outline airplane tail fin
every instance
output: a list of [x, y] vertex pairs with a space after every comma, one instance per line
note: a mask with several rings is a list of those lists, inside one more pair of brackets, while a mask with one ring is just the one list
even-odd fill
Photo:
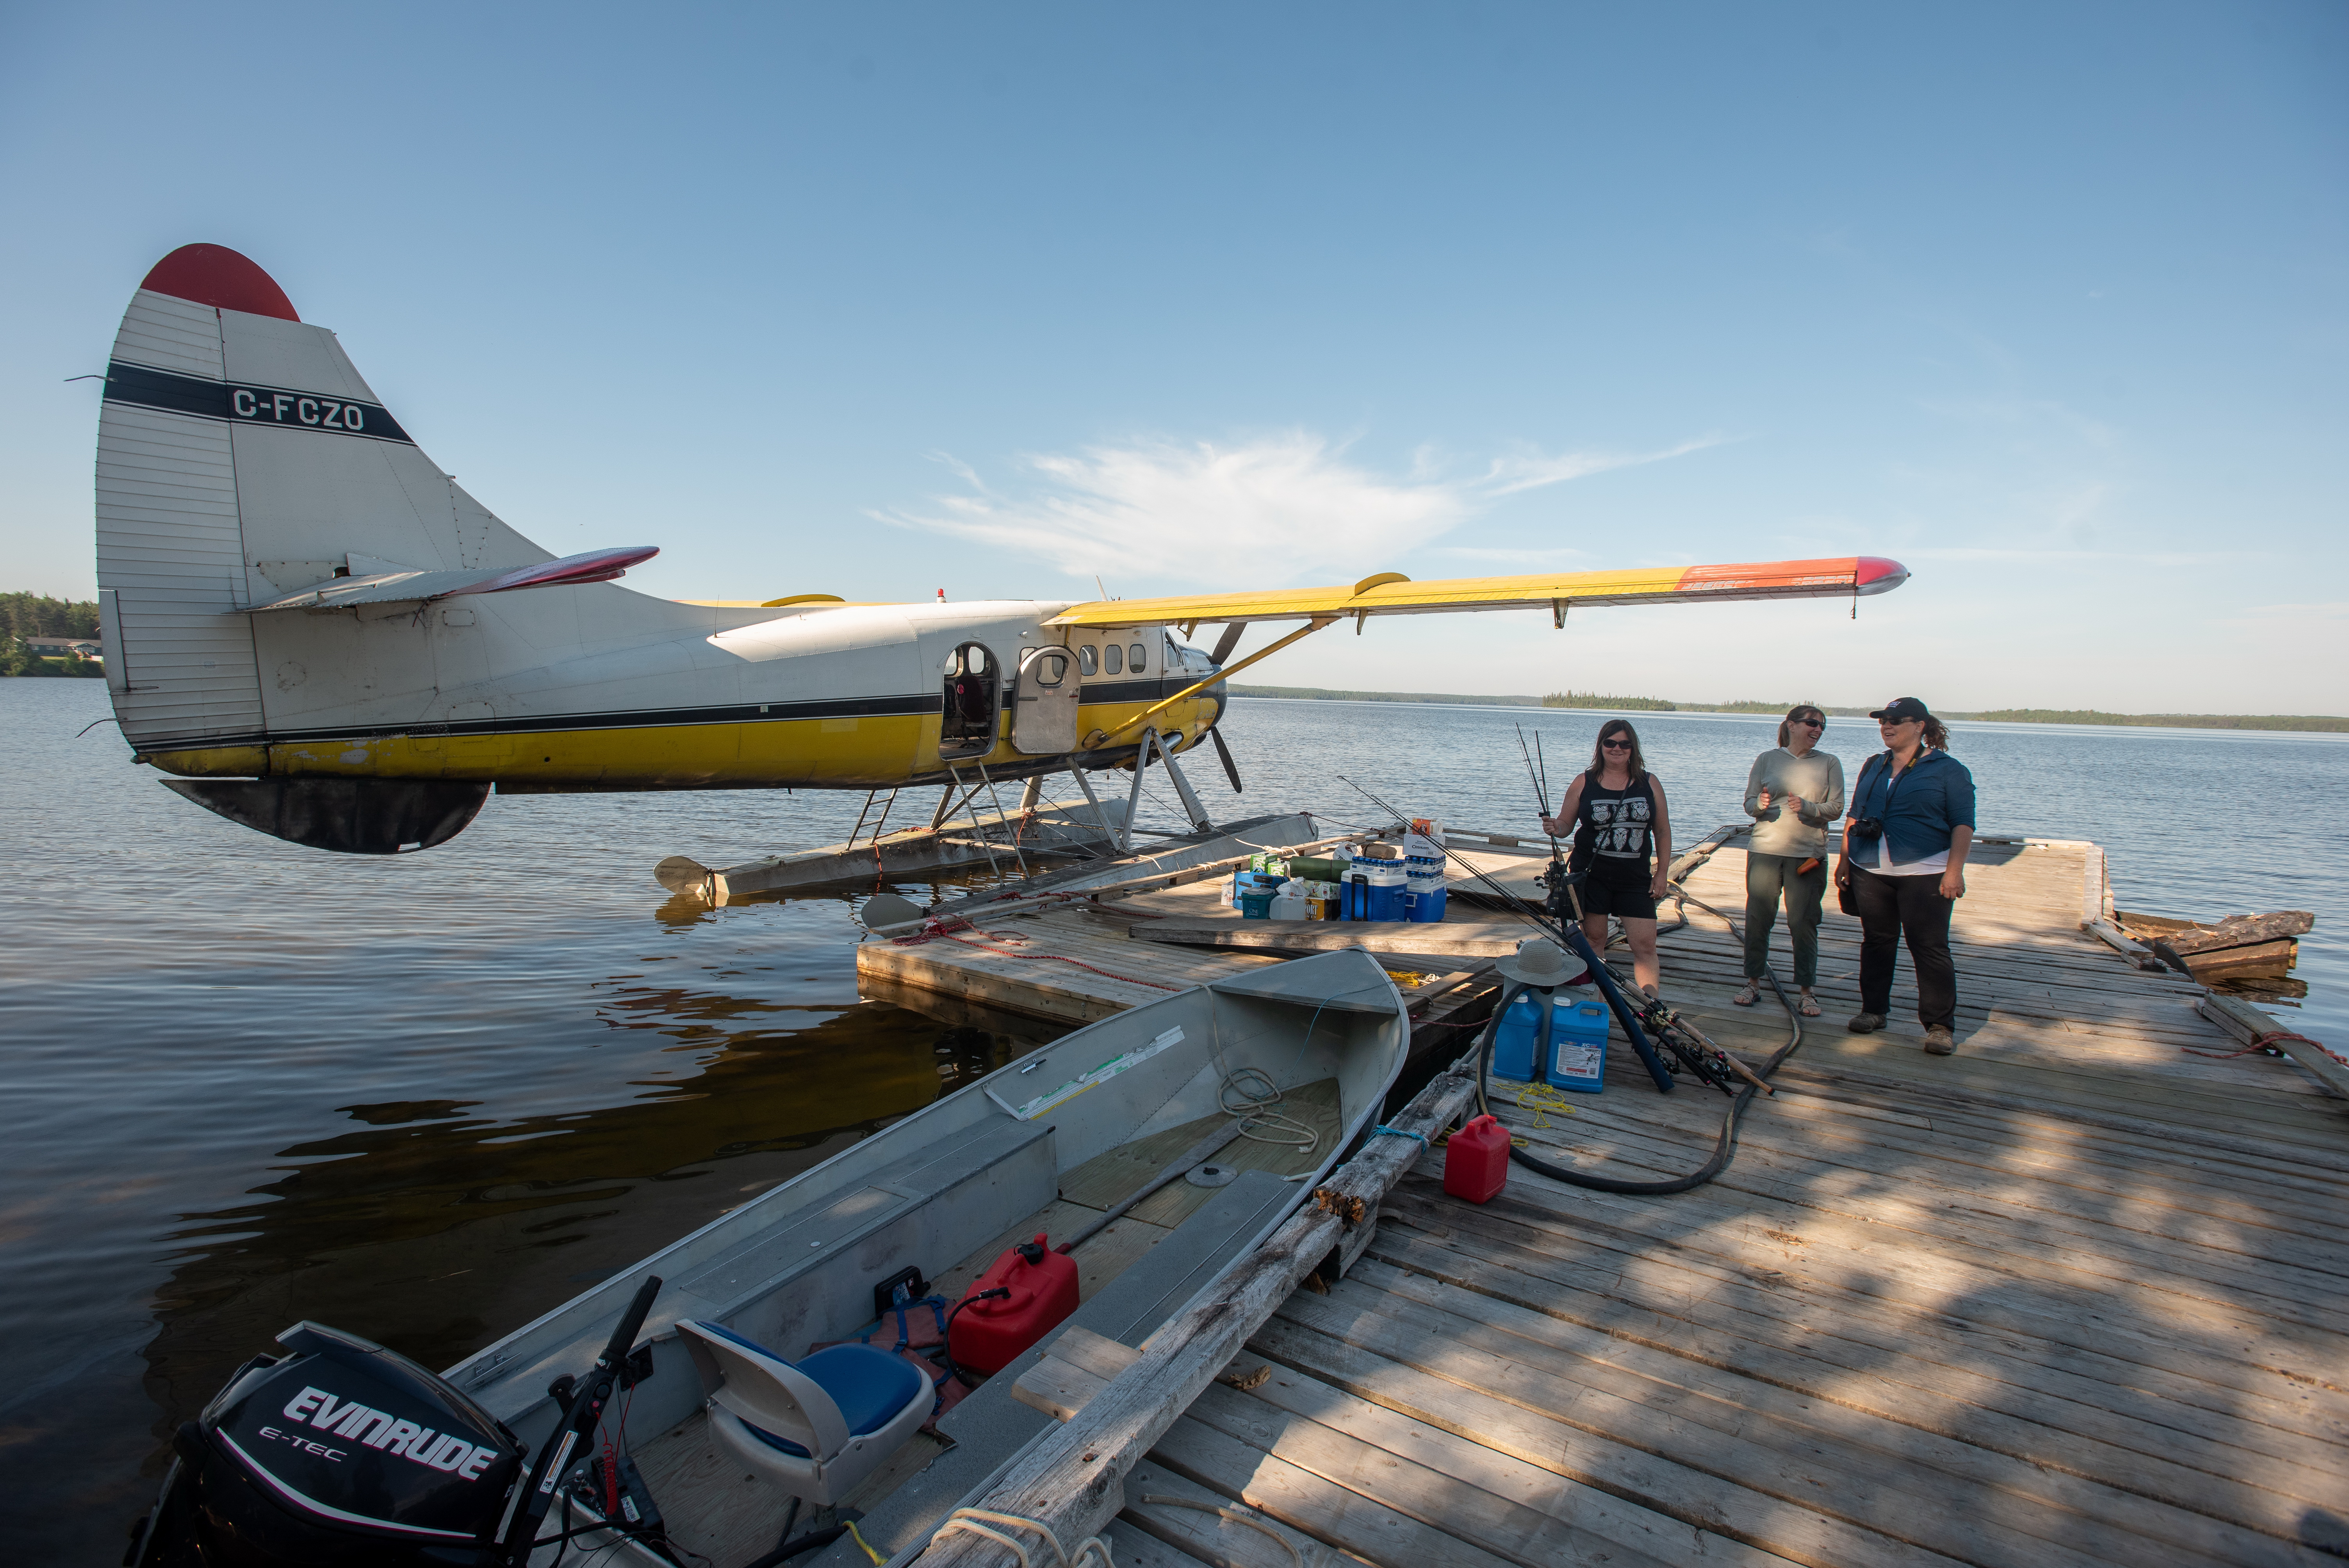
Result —
[[265, 676], [251, 611], [336, 579], [396, 573], [498, 573], [548, 562], [551, 554], [494, 518], [425, 455], [354, 367], [331, 332], [302, 322], [285, 293], [255, 263], [226, 247], [197, 243], [171, 252], [148, 273], [127, 310], [109, 362], [96, 463], [98, 571], [109, 682], [124, 736], [140, 754], [194, 748], [226, 756], [251, 745], [254, 765], [232, 770], [265, 773]]

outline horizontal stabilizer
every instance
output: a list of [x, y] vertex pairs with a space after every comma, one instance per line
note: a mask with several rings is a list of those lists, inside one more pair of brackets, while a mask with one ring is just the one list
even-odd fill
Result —
[[1047, 624], [1103, 627], [1547, 608], [1562, 614], [1567, 605], [1656, 603], [1682, 602], [1868, 595], [1891, 591], [1909, 575], [1900, 563], [1881, 558], [1858, 557], [1770, 562], [1684, 566], [1413, 582], [1400, 573], [1381, 573], [1351, 585], [1099, 602], [1077, 604], [1047, 620]]
[[497, 593], [533, 587], [606, 582], [624, 575], [626, 569], [658, 554], [658, 547], [626, 547], [580, 553], [553, 561], [501, 571], [442, 571], [402, 570], [329, 579], [273, 602], [252, 606], [252, 613], [340, 608], [377, 603], [431, 600], [466, 594]]

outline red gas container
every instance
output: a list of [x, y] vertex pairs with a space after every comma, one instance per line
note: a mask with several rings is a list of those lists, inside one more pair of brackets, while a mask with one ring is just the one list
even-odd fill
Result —
[[1477, 1204], [1485, 1203], [1502, 1191], [1506, 1181], [1511, 1140], [1506, 1130], [1493, 1116], [1480, 1114], [1451, 1136], [1446, 1149], [1444, 1184], [1445, 1192]]
[[[956, 1365], [993, 1375], [1073, 1313], [1079, 1305], [1079, 1269], [1072, 1258], [1049, 1250], [1046, 1235], [1040, 1233], [1033, 1242], [1008, 1249], [973, 1284], [965, 1298], [970, 1305], [957, 1307], [949, 1326], [949, 1352]], [[972, 1301], [979, 1293], [997, 1288], [1009, 1289], [1009, 1296]]]

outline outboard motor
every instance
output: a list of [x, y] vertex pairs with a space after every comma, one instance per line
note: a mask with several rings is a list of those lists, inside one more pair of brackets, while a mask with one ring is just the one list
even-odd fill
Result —
[[174, 1439], [175, 1460], [126, 1568], [505, 1568], [526, 1562], [557, 1487], [585, 1453], [660, 1281], [650, 1277], [623, 1313], [611, 1344], [584, 1378], [556, 1380], [564, 1413], [534, 1460], [513, 1432], [448, 1382], [394, 1351], [308, 1321], [277, 1336], [288, 1355], [258, 1357], [239, 1370], [195, 1421], [181, 1426]]
[[352, 1336], [306, 1321], [276, 1336], [291, 1354], [257, 1358], [238, 1372], [196, 1421], [181, 1427], [175, 1439], [176, 1463], [134, 1562], [145, 1568], [191, 1568], [195, 1564], [282, 1568], [333, 1563], [357, 1568], [484, 1568], [500, 1562], [498, 1527], [528, 1455], [512, 1432], [453, 1387], [407, 1357]]

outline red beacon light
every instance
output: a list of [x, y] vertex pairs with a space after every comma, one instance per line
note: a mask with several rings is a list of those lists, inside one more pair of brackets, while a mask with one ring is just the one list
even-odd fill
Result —
[[955, 1310], [948, 1329], [949, 1354], [956, 1365], [989, 1375], [999, 1371], [1071, 1315], [1079, 1305], [1079, 1268], [1071, 1257], [1050, 1251], [1044, 1233], [1030, 1242], [1009, 1248], [976, 1281]]

